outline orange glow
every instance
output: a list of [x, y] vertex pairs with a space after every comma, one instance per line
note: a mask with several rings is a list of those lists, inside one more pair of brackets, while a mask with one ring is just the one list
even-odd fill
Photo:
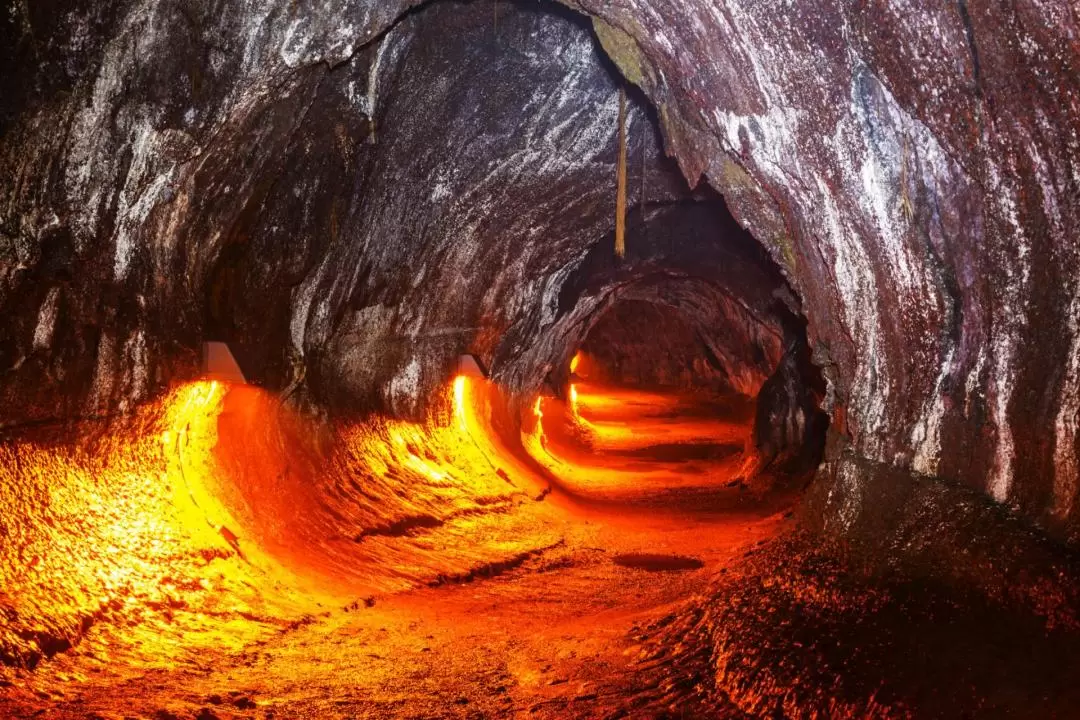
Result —
[[532, 406], [532, 412], [534, 421], [530, 429], [526, 426], [522, 435], [522, 442], [527, 453], [534, 457], [546, 456], [546, 450], [543, 426], [543, 421], [544, 413], [542, 407], [543, 397], [537, 396]]
[[[174, 652], [176, 633], [198, 634], [208, 629], [202, 616], [194, 613], [180, 623], [173, 608], [201, 606], [210, 593], [226, 593], [233, 608], [262, 606], [268, 614], [272, 605], [261, 599], [258, 586], [284, 578], [287, 574], [245, 540], [246, 532], [219, 497], [216, 459], [217, 420], [226, 390], [219, 382], [197, 382], [178, 388], [157, 403], [144, 408], [117, 433], [102, 438], [92, 434], [83, 442], [68, 446], [22, 440], [0, 446], [0, 512], [12, 531], [0, 550], [0, 610], [9, 609], [33, 625], [33, 631], [19, 622], [0, 625], [0, 651], [32, 662], [42, 654], [42, 640], [49, 637], [77, 640], [93, 618], [119, 611], [152, 627], [161, 621], [167, 624], [139, 640], [140, 651], [164, 659]], [[240, 643], [259, 628], [237, 629], [232, 642]], [[295, 596], [278, 595], [280, 601], [294, 608]]]
[[454, 407], [455, 415], [458, 420], [459, 428], [464, 431], [467, 430], [466, 401], [466, 394], [467, 378], [463, 375], [458, 375], [453, 382], [454, 402]]
[[[43, 653], [37, 637], [79, 638], [89, 618], [101, 616], [106, 608], [122, 607], [132, 631], [111, 634], [112, 651], [126, 646], [160, 662], [203, 637], [221, 646], [216, 634], [231, 626], [229, 644], [244, 644], [268, 629], [244, 617], [295, 617], [316, 612], [330, 598], [409, 589], [558, 540], [535, 515], [551, 512], [544, 503], [506, 519], [505, 510], [544, 489], [532, 470], [506, 449], [490, 422], [497, 391], [485, 380], [461, 376], [451, 382], [447, 393], [454, 417], [413, 422], [381, 418], [321, 429], [285, 411], [276, 398], [254, 388], [206, 382], [189, 383], [141, 410], [137, 418], [91, 444], [63, 446], [21, 441], [0, 445], [0, 514], [11, 529], [0, 547], [0, 610], [27, 621], [0, 624], [0, 653], [33, 659]], [[428, 528], [423, 542], [413, 540], [413, 527]], [[189, 608], [181, 622], [178, 607]]]
[[[355, 577], [373, 591], [396, 591], [425, 583], [442, 574], [464, 571], [479, 558], [496, 558], [528, 546], [544, 528], [516, 529], [488, 512], [539, 492], [543, 487], [529, 467], [505, 447], [492, 425], [491, 409], [499, 404], [498, 390], [485, 379], [462, 375], [454, 378], [446, 391], [452, 417], [436, 413], [420, 423], [379, 417], [340, 429], [343, 450], [342, 471], [347, 476], [364, 476], [364, 503], [343, 503], [335, 496], [319, 499], [347, 519], [351, 534], [375, 533], [359, 545], [333, 545], [324, 553], [331, 563], [334, 582], [340, 584], [343, 577]], [[381, 529], [414, 524], [439, 528], [444, 540], [415, 545], [407, 539], [384, 539]]]
[[[196, 702], [235, 686], [283, 717], [297, 716], [289, 702], [309, 703], [315, 686], [332, 701], [341, 675], [368, 697], [396, 697], [406, 654], [431, 651], [448, 668], [444, 688], [457, 690], [457, 660], [475, 648], [476, 638], [504, 637], [516, 650], [534, 641], [539, 662], [515, 669], [521, 692], [561, 692], [545, 668], [552, 644], [569, 659], [582, 648], [547, 637], [553, 611], [585, 633], [602, 611], [607, 623], [641, 615], [640, 594], [626, 595], [626, 569], [600, 556], [667, 546], [676, 535], [694, 543], [716, 536], [659, 516], [650, 505], [647, 521], [618, 505], [589, 504], [678, 486], [677, 463], [651, 468], [636, 458], [603, 455], [614, 443], [616, 425], [629, 437], [643, 427], [659, 438], [682, 431], [652, 416], [673, 407], [657, 398], [575, 382], [565, 400], [537, 396], [517, 419], [497, 387], [481, 377], [451, 378], [434, 412], [419, 422], [376, 416], [359, 421], [315, 419], [293, 412], [277, 397], [253, 387], [203, 381], [177, 388], [121, 425], [92, 427], [82, 440], [63, 445], [22, 439], [0, 447], [0, 653], [37, 662], [57, 637], [79, 643], [26, 675], [42, 684], [27, 689], [27, 703], [50, 703], [33, 689], [55, 687], [98, 704], [116, 702], [116, 714], [148, 715], [182, 696]], [[573, 450], [585, 422], [603, 430], [585, 439], [601, 448], [598, 462]], [[122, 683], [150, 674], [156, 679], [144, 698]], [[605, 624], [595, 639], [598, 646], [626, 629]], [[648, 602], [671, 603], [667, 589]], [[610, 613], [628, 600], [632, 613]], [[129, 695], [112, 699], [113, 682]], [[183, 691], [170, 683], [183, 677]]]
[[571, 360], [570, 365], [570, 372], [572, 373], [576, 372], [580, 363], [581, 357], [580, 350], [574, 354]]
[[582, 441], [591, 446], [594, 444], [594, 437], [597, 432], [597, 428], [587, 419], [581, 415], [579, 401], [579, 391], [576, 383], [571, 383], [568, 388], [567, 407], [568, 418], [572, 424], [576, 427], [577, 434], [581, 437]]
[[747, 431], [744, 422], [721, 419], [708, 415], [678, 417], [680, 404], [689, 400], [677, 395], [604, 386], [593, 383], [578, 382], [568, 385], [566, 401], [560, 413], [548, 412], [543, 429], [523, 436], [523, 443], [529, 453], [568, 488], [580, 495], [600, 494], [608, 496], [640, 492], [645, 488], [670, 488], [707, 482], [712, 473], [726, 481], [737, 472], [736, 460], [709, 464], [707, 475], [683, 472], [686, 468], [662, 466], [655, 470], [642, 470], [635, 461], [626, 459], [627, 455], [656, 445], [689, 447], [719, 443], [741, 448]]

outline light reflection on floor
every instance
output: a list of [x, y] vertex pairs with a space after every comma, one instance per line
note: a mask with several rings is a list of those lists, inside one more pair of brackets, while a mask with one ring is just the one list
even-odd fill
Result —
[[647, 391], [577, 381], [569, 387], [566, 402], [547, 396], [536, 401], [542, 417], [526, 439], [526, 446], [532, 456], [559, 479], [559, 484], [579, 499], [629, 503], [660, 503], [674, 491], [695, 490], [712, 494], [714, 502], [724, 497], [737, 500], [738, 492], [727, 492], [725, 486], [740, 470], [749, 425], [750, 403], [742, 399], [703, 399], [684, 393]]
[[[35, 670], [1, 667], [0, 709], [17, 718], [45, 708], [61, 717], [171, 707], [192, 714], [212, 696], [235, 689], [282, 713], [303, 707], [315, 717], [391, 716], [399, 701], [421, 713], [441, 693], [490, 693], [486, 701], [526, 706], [595, 684], [597, 668], [624, 664], [622, 638], [634, 623], [703, 586], [710, 572], [749, 544], [774, 532], [780, 518], [746, 503], [726, 482], [736, 466], [747, 424], [737, 409], [718, 419], [692, 398], [578, 384], [574, 404], [541, 398], [532, 409], [543, 421], [525, 429], [520, 447], [496, 430], [493, 414], [502, 411], [497, 394], [482, 380], [462, 377], [448, 386], [445, 410], [418, 424], [381, 418], [341, 427], [314, 426], [257, 389], [200, 382], [177, 390], [120, 434], [81, 442], [85, 452], [55, 443], [27, 441], [4, 446], [0, 483], [7, 535], [18, 539], [0, 551], [0, 608], [6, 613], [0, 641], [12, 662], [61, 651]], [[705, 570], [657, 576], [611, 561], [616, 555], [644, 552], [690, 553]], [[425, 668], [430, 678], [408, 689], [406, 668]], [[73, 651], [54, 645], [62, 636], [81, 640]]]

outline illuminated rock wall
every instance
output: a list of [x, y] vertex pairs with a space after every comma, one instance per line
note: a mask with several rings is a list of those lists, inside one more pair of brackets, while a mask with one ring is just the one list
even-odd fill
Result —
[[[158, 378], [188, 373], [197, 343], [207, 333], [233, 337], [239, 356], [276, 387], [289, 384], [302, 353], [312, 396], [417, 413], [435, 393], [455, 353], [470, 346], [516, 387], [536, 386], [554, 355], [534, 350], [555, 318], [559, 288], [589, 247], [610, 228], [616, 94], [583, 29], [507, 3], [493, 9], [438, 3], [380, 35], [413, 2], [223, 3], [205, 10], [147, 0], [72, 8], [53, 17], [9, 1], [4, 14], [5, 59], [27, 71], [7, 78], [0, 155], [0, 309], [4, 314], [2, 398], [7, 422], [112, 409], [152, 393]], [[1080, 387], [1080, 255], [1074, 229], [1080, 216], [1080, 97], [1075, 13], [1064, 0], [1021, 0], [1010, 7], [879, 0], [869, 3], [726, 0], [575, 0], [571, 5], [590, 14], [607, 54], [657, 109], [666, 147], [693, 183], [703, 175], [780, 265], [802, 299], [815, 356], [828, 382], [833, 425], [867, 461], [964, 482], [1066, 536], [1076, 529]], [[676, 198], [657, 167], [646, 186], [651, 201]], [[641, 155], [641, 111], [632, 111], [630, 157]]]
[[0, 664], [31, 667], [81, 641], [92, 626], [97, 646], [88, 650], [140, 663], [166, 663], [184, 645], [244, 644], [297, 618], [372, 596], [426, 585], [462, 581], [506, 563], [513, 563], [559, 544], [561, 521], [543, 500], [545, 486], [498, 430], [506, 411], [504, 397], [487, 382], [462, 377], [447, 388], [434, 411], [421, 423], [374, 416], [362, 423], [321, 424], [283, 408], [276, 397], [250, 387], [201, 382], [181, 386], [121, 424], [84, 423], [75, 436], [52, 431], [27, 435], [0, 447]]

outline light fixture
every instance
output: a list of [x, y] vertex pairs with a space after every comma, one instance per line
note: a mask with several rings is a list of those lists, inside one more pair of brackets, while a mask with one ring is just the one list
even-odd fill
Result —
[[470, 354], [461, 354], [458, 360], [457, 375], [483, 379], [487, 379], [487, 373], [483, 366], [477, 358]]
[[245, 377], [227, 344], [223, 342], [213, 341], [208, 341], [202, 343], [201, 362], [201, 372], [204, 379], [220, 381], [235, 384], [247, 384]]

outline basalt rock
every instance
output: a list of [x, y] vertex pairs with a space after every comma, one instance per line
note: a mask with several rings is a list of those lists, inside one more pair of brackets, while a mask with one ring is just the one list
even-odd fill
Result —
[[727, 0], [567, 0], [581, 18], [551, 6], [439, 2], [407, 15], [411, 0], [191, 4], [146, 0], [39, 9], [12, 0], [3, 5], [4, 101], [0, 121], [0, 392], [6, 424], [123, 409], [154, 393], [156, 386], [194, 373], [199, 341], [226, 339], [257, 381], [281, 388], [300, 377], [311, 400], [339, 411], [376, 407], [415, 414], [431, 400], [459, 352], [472, 351], [514, 392], [533, 393], [609, 295], [589, 293], [560, 326], [559, 293], [613, 226], [617, 90], [596, 41], [626, 80], [640, 88], [630, 114], [631, 189], [644, 184], [645, 205], [693, 198], [665, 164], [646, 118], [654, 107], [666, 149], [692, 187], [704, 178], [778, 265], [799, 298], [815, 360], [827, 381], [826, 409], [858, 458], [908, 474], [939, 476], [979, 489], [1064, 537], [1076, 538], [1080, 471], [1080, 248], [1080, 57], [1076, 13], [1065, 0], [1020, 0], [1009, 7], [885, 0], [866, 3]]
[[1022, 2], [1008, 8], [901, 2], [812, 2], [807, 4], [674, 1], [606, 10], [601, 3], [581, 2], [585, 10], [605, 14], [599, 35], [614, 59], [660, 109], [666, 140], [690, 180], [702, 175], [721, 191], [735, 214], [780, 262], [803, 299], [817, 358], [830, 384], [835, 419], [863, 457], [919, 473], [944, 476], [978, 488], [1067, 535], [1075, 528], [1080, 354], [1077, 242], [1080, 95], [1075, 13], [1063, 2]]

